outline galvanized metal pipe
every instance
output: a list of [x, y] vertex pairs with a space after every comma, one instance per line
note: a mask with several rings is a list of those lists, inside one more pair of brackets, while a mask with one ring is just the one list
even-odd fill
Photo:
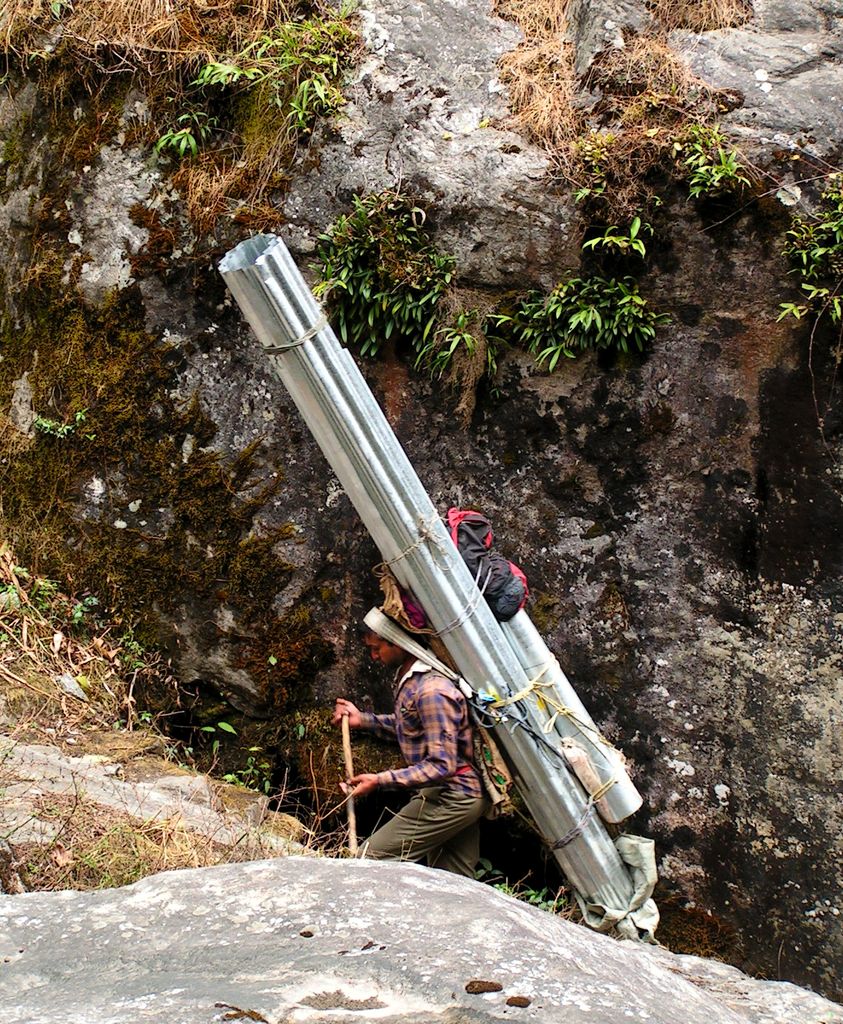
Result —
[[[531, 679], [541, 676], [542, 693], [555, 704], [566, 708], [566, 714], [555, 715], [554, 732], [563, 737], [572, 737], [585, 747], [600, 778], [604, 782], [614, 780], [602, 802], [612, 821], [622, 821], [641, 806], [641, 797], [629, 779], [619, 754], [605, 742], [556, 661], [524, 612], [520, 612], [513, 624], [503, 624], [503, 630], [516, 657]], [[394, 437], [369, 389], [359, 387], [359, 370], [347, 350], [331, 343], [330, 335], [322, 343], [333, 350], [329, 353], [336, 380], [359, 414], [358, 418], [373, 447], [392, 445]], [[286, 320], [292, 327], [297, 320], [299, 333], [303, 333], [306, 326], [317, 321], [321, 312], [310, 291], [301, 279], [294, 262], [287, 251], [274, 247], [267, 258], [272, 260], [278, 277], [266, 283], [283, 310]], [[378, 467], [417, 508], [430, 502], [426, 492], [415, 474], [408, 478], [406, 467], [392, 461]], [[538, 698], [536, 705], [538, 720], [543, 728], [552, 716], [541, 713], [545, 702]], [[288, 294], [277, 287], [279, 279], [289, 285]], [[285, 301], [288, 297], [295, 308], [290, 310]]]
[[[272, 357], [272, 361], [384, 557], [393, 563], [395, 574], [419, 599], [463, 675], [472, 683], [505, 694], [520, 691], [529, 680], [459, 556], [428, 497], [355, 364], [344, 353], [329, 327], [322, 327], [307, 341]], [[586, 900], [609, 907], [625, 908], [632, 891], [631, 880], [605, 830], [594, 814], [585, 816], [586, 797], [571, 775], [547, 764], [552, 756], [533, 738], [542, 718], [521, 701], [511, 706], [507, 729], [500, 739], [520, 778], [524, 799], [543, 833], [551, 841], [570, 831], [572, 841], [554, 853], [571, 882]], [[264, 347], [291, 345], [318, 324], [320, 311], [284, 246], [269, 235], [245, 242], [226, 257], [219, 269]], [[527, 784], [530, 777], [543, 780], [541, 786]]]

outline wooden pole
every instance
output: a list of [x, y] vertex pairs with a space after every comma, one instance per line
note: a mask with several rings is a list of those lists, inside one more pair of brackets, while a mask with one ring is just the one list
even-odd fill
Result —
[[[343, 716], [341, 722], [343, 749], [346, 773], [348, 779], [354, 776], [350, 736], [350, 728], [347, 714]], [[349, 853], [356, 855], [358, 851], [354, 797], [349, 795], [347, 801], [347, 812], [349, 833], [348, 840]]]

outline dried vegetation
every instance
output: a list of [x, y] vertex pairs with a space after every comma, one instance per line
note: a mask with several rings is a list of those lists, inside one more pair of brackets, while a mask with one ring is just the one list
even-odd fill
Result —
[[701, 0], [697, 3], [692, 0], [648, 0], [648, 8], [661, 27], [667, 30], [686, 29], [695, 32], [702, 32], [740, 25], [749, 20], [752, 15], [752, 5], [750, 0]]
[[513, 113], [511, 124], [548, 150], [564, 152], [581, 131], [581, 118], [573, 104], [577, 83], [573, 62], [573, 49], [566, 37], [568, 27], [567, 14], [570, 0], [497, 0], [495, 11], [499, 16], [516, 24], [524, 35], [524, 42], [500, 59], [501, 78], [508, 85]]
[[[32, 576], [26, 569], [16, 565], [8, 547], [0, 543], [0, 710], [11, 738], [76, 744], [82, 731], [109, 730], [120, 720], [130, 732], [137, 724], [136, 693], [153, 684], [174, 687], [174, 682], [159, 654], [144, 651], [127, 630], [116, 638], [113, 625], [98, 625], [92, 614], [97, 602], [88, 595], [70, 597], [60, 592], [52, 581]], [[72, 695], [81, 691], [83, 697]]]
[[220, 50], [240, 50], [277, 22], [287, 20], [295, 14], [297, 5], [277, 0], [253, 0], [248, 4], [233, 0], [218, 0], [212, 4], [202, 1], [174, 4], [169, 0], [138, 0], [129, 4], [116, 0], [87, 0], [76, 4], [53, 0], [6, 0], [0, 12], [0, 40], [4, 50], [14, 52], [25, 58], [35, 58], [49, 52], [59, 39], [77, 59], [108, 72], [141, 71], [154, 76], [197, 71], [202, 62], [215, 59]]
[[78, 794], [36, 798], [33, 810], [46, 826], [55, 830], [55, 837], [49, 844], [29, 843], [15, 847], [16, 870], [26, 891], [73, 889], [83, 891], [127, 885], [160, 871], [211, 866], [222, 863], [252, 859], [255, 854], [245, 846], [232, 848], [186, 828], [177, 817], [151, 820], [139, 820], [127, 814], [106, 808]]
[[[484, 379], [493, 379], [496, 368], [496, 344], [487, 332], [487, 324], [495, 309], [498, 300], [484, 291], [452, 287], [445, 292], [440, 307], [440, 321], [443, 326], [435, 332], [430, 350], [425, 357], [427, 365], [434, 377], [443, 378], [460, 397], [454, 411], [459, 421], [466, 427], [470, 424], [477, 402], [478, 390]], [[443, 371], [438, 371], [437, 360], [445, 364]]]
[[[138, 711], [149, 689], [169, 690], [173, 709], [180, 703], [176, 685], [160, 655], [143, 649], [127, 629], [97, 616], [97, 601], [89, 595], [67, 596], [52, 582], [18, 566], [8, 547], [0, 544], [0, 792], [5, 797], [0, 815], [0, 892], [72, 888], [82, 890], [124, 885], [156, 872], [280, 855], [289, 839], [309, 848], [316, 836], [291, 816], [268, 811], [266, 796], [243, 786], [203, 780], [181, 763], [191, 752], [153, 729], [149, 711]], [[149, 800], [150, 814], [144, 811], [148, 792], [142, 784], [154, 784], [165, 776], [173, 808]], [[344, 842], [344, 832], [321, 839], [319, 850]], [[191, 807], [189, 794], [197, 787], [208, 798]], [[95, 755], [94, 759], [76, 761], [83, 755]]]
[[647, 32], [626, 32], [622, 45], [599, 53], [582, 80], [575, 74], [573, 48], [568, 39], [567, 13], [570, 0], [498, 0], [497, 13], [519, 25], [526, 41], [500, 60], [502, 77], [511, 92], [512, 125], [548, 151], [561, 177], [574, 188], [579, 198], [588, 197], [596, 213], [607, 220], [628, 220], [653, 202], [658, 186], [677, 169], [675, 158], [685, 132], [691, 124], [709, 124], [740, 102], [739, 97], [711, 88], [695, 76], [670, 47], [665, 33], [678, 26], [700, 31], [741, 23], [752, 11], [742, 0], [708, 0], [699, 4], [683, 0], [659, 0], [650, 6], [654, 21]]
[[540, 144], [554, 151], [565, 152], [581, 131], [581, 119], [574, 107], [573, 100], [577, 87], [573, 66], [572, 46], [564, 39], [567, 28], [566, 12], [570, 0], [499, 0], [496, 9], [498, 15], [517, 24], [524, 34], [526, 40], [513, 51], [504, 55], [500, 63], [503, 81], [509, 86], [515, 126]]

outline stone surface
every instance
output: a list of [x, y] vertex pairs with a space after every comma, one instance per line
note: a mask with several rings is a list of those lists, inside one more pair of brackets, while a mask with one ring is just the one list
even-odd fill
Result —
[[130, 210], [137, 204], [146, 202], [162, 176], [153, 159], [134, 150], [111, 145], [102, 150], [95, 166], [87, 168], [73, 197], [75, 229], [70, 233], [69, 242], [82, 253], [78, 287], [83, 296], [93, 304], [100, 302], [112, 291], [126, 288], [133, 280], [130, 258], [139, 251], [148, 238], [148, 231], [132, 222]]
[[31, 438], [34, 434], [34, 425], [36, 414], [32, 404], [32, 392], [27, 373], [24, 373], [22, 377], [14, 382], [9, 411], [9, 419], [12, 425], [26, 438]]
[[640, 0], [601, 0], [595, 3], [588, 0], [575, 0], [567, 6], [568, 38], [574, 48], [574, 68], [578, 76], [585, 74], [597, 54], [607, 49], [624, 48], [624, 32], [642, 32], [653, 24], [645, 3]]
[[[286, 858], [275, 861], [160, 874], [124, 889], [93, 893], [27, 894], [0, 898], [0, 988], [6, 1024], [123, 1024], [126, 1020], [207, 1024], [228, 1019], [319, 1024], [352, 1019], [398, 1024], [481, 1024], [516, 1019], [557, 1024], [615, 1024], [619, 1020], [673, 1024], [840, 1024], [843, 1008], [788, 984], [753, 981], [731, 968], [614, 941], [531, 908], [478, 883], [421, 867], [368, 862]], [[530, 999], [529, 1008], [506, 1005], [512, 995]], [[469, 994], [479, 980], [485, 993]]]
[[674, 33], [672, 41], [676, 49], [705, 81], [719, 88], [737, 91], [744, 98], [741, 105], [723, 118], [723, 123], [738, 137], [743, 148], [764, 161], [776, 147], [797, 150], [816, 157], [835, 157], [843, 134], [843, 7], [836, 3], [817, 2], [800, 4], [759, 3], [756, 20], [745, 26], [697, 35]]
[[491, 126], [508, 115], [504, 92], [496, 72], [496, 60], [520, 41], [514, 26], [490, 17], [485, 2], [398, 2], [361, 3], [361, 16], [370, 52], [348, 92], [350, 101], [336, 129], [320, 136], [318, 165], [304, 158], [284, 207], [291, 247], [304, 253], [312, 249], [319, 230], [346, 209], [354, 192], [400, 189], [432, 207], [441, 246], [456, 255], [466, 283], [508, 287], [543, 277], [549, 284], [560, 263], [577, 264], [579, 243], [570, 235], [571, 205], [568, 197], [548, 191], [545, 176], [549, 166], [546, 156], [514, 133]]

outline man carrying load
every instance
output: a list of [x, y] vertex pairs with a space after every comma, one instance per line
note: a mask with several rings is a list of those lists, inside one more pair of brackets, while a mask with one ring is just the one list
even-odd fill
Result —
[[353, 797], [365, 796], [378, 788], [408, 789], [413, 794], [406, 806], [362, 845], [360, 855], [364, 857], [426, 862], [429, 866], [472, 877], [479, 857], [479, 820], [490, 806], [473, 761], [473, 737], [466, 699], [455, 684], [409, 653], [369, 629], [363, 639], [373, 661], [394, 672], [394, 713], [382, 715], [362, 712], [350, 701], [338, 698], [332, 721], [339, 725], [346, 716], [350, 728], [364, 730], [379, 738], [397, 741], [407, 765], [403, 769], [353, 775], [342, 788]]

